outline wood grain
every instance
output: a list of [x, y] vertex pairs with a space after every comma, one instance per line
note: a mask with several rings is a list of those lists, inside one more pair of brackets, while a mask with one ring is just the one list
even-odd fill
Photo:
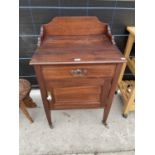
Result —
[[79, 17], [75, 16], [77, 17], [57, 17], [52, 20], [53, 21], [49, 23], [44, 25], [45, 29], [45, 34], [48, 35], [82, 35], [91, 35], [104, 33], [106, 32], [107, 24], [105, 23], [101, 23], [97, 18], [97, 17], [88, 17], [82, 16], [84, 17]]
[[35, 70], [40, 87], [45, 111], [46, 115], [49, 125], [52, 125], [50, 113], [50, 110], [65, 109], [104, 108], [104, 116], [103, 120], [105, 124], [111, 107], [113, 97], [117, 83], [118, 78], [122, 64], [125, 60], [119, 50], [115, 45], [109, 28], [107, 23], [103, 23], [99, 21], [97, 17], [57, 17], [53, 19], [50, 23], [42, 25], [44, 26], [40, 35], [40, 44], [32, 58], [30, 64], [35, 66]]
[[[107, 24], [101, 22], [95, 17], [55, 17], [50, 23], [43, 26], [43, 30], [44, 34], [41, 33], [41, 46], [37, 49], [35, 54], [34, 54], [30, 64], [34, 65], [37, 64], [74, 64], [82, 64], [103, 63], [119, 63], [126, 62], [122, 59], [123, 55], [120, 52], [118, 48], [113, 44], [112, 37], [109, 33]], [[77, 62], [73, 60], [76, 58], [80, 58], [81, 60]]]
[[[42, 69], [43, 74], [45, 79], [47, 80], [56, 79], [75, 78], [78, 77], [83, 78], [81, 77], [92, 78], [109, 77], [113, 77], [113, 73], [114, 75], [116, 65], [112, 64], [106, 64], [104, 65], [80, 65], [58, 66], [43, 66]], [[80, 70], [81, 72], [81, 74], [75, 74], [73, 73], [77, 71]]]

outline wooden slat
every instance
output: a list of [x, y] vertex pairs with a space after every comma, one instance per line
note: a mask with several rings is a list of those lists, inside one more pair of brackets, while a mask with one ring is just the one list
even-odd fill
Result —
[[134, 103], [130, 105], [130, 109], [128, 110], [133, 111], [135, 110], [135, 103]]
[[[135, 87], [135, 82], [134, 81], [130, 81], [126, 80], [127, 81], [121, 81], [121, 84], [120, 82], [119, 87], [123, 97], [124, 97], [125, 101], [127, 101], [128, 100], [130, 96], [130, 92], [132, 91], [133, 87]], [[129, 86], [131, 87], [128, 87]]]
[[124, 103], [123, 113], [128, 113], [128, 111], [134, 111], [135, 107], [134, 96], [135, 83], [134, 81], [130, 81], [126, 80], [127, 81], [121, 81], [119, 84], [119, 88], [121, 92]]
[[135, 27], [128, 26], [127, 29], [129, 31], [129, 35], [126, 46], [124, 53], [125, 58], [127, 59], [127, 63], [126, 64], [124, 63], [122, 68], [118, 83], [118, 86], [121, 92], [124, 103], [123, 112], [124, 115], [127, 115], [129, 111], [134, 111], [135, 107], [135, 101], [134, 103], [135, 97], [135, 85], [134, 81], [123, 81], [123, 76], [125, 71], [126, 65], [128, 66], [133, 75], [135, 75], [135, 58], [129, 58], [133, 45], [135, 41]]
[[[134, 43], [135, 41], [135, 37], [131, 34], [129, 34], [129, 35], [125, 49], [124, 53], [124, 57], [127, 59], [128, 59], [131, 51]], [[122, 80], [125, 70], [127, 63], [124, 63], [119, 77], [118, 83], [120, 83]]]
[[135, 75], [135, 58], [130, 59], [132, 58], [128, 58], [127, 60], [127, 64], [129, 68], [133, 75]]
[[131, 34], [135, 36], [135, 27], [129, 26], [128, 25], [127, 29], [129, 32]]

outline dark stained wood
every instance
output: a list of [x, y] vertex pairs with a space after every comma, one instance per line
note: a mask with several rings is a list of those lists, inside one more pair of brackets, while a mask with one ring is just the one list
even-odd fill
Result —
[[101, 23], [98, 19], [97, 17], [63, 17], [55, 17], [52, 21], [47, 24], [44, 25], [45, 33], [45, 35], [50, 35], [55, 36], [61, 35], [59, 36], [65, 35], [69, 36], [76, 35], [93, 35], [98, 34], [105, 33], [107, 28], [107, 24], [105, 23]]
[[24, 102], [22, 101], [24, 100], [21, 100], [19, 105], [20, 107], [20, 109], [31, 123], [33, 123], [33, 121], [27, 110]]
[[[48, 89], [46, 90], [53, 93], [54, 98], [54, 102], [52, 103], [51, 107], [57, 107], [59, 104], [63, 106], [63, 108], [66, 104], [66, 107], [71, 108], [69, 107], [76, 108], [81, 108], [87, 106], [88, 104], [91, 105], [93, 104], [98, 106], [99, 107], [104, 107], [104, 106], [106, 103], [108, 95], [109, 90], [110, 92], [112, 78], [86, 78], [80, 77], [82, 78], [70, 79], [65, 79], [53, 81], [47, 82], [46, 88]], [[78, 103], [78, 105], [76, 104], [74, 103]]]
[[24, 102], [26, 107], [30, 108], [34, 108], [37, 107], [36, 103], [34, 102], [30, 96], [30, 94], [29, 94], [23, 99], [23, 103]]
[[42, 70], [45, 80], [58, 79], [72, 78], [81, 77], [92, 78], [109, 77], [113, 77], [113, 73], [114, 75], [116, 65], [112, 64], [106, 64], [104, 65], [80, 65], [58, 66], [44, 66], [43, 65]]
[[24, 79], [19, 79], [19, 106], [21, 110], [24, 114], [29, 120], [32, 124], [33, 121], [26, 108], [27, 107], [36, 107], [36, 104], [35, 104], [30, 96], [31, 86], [31, 84], [28, 80]]
[[[112, 37], [108, 29], [108, 23], [102, 23], [95, 17], [56, 17], [48, 24], [43, 25], [41, 32], [39, 41], [41, 46], [37, 49], [30, 63], [34, 65], [37, 64], [79, 64], [102, 63], [120, 63], [125, 61], [121, 59], [123, 57], [116, 46], [112, 42]], [[74, 61], [74, 58], [80, 58], [82, 61]]]
[[103, 117], [104, 115], [103, 120], [103, 122], [106, 126], [107, 122], [106, 122], [108, 117], [108, 113], [109, 114], [112, 103], [113, 98], [116, 88], [118, 80], [122, 66], [122, 64], [117, 64], [117, 65], [114, 77], [113, 76], [113, 81], [112, 82], [110, 91], [108, 96], [106, 105], [105, 106], [104, 113]]
[[113, 97], [117, 82], [118, 77], [122, 63], [126, 61], [118, 49], [115, 45], [107, 23], [103, 23], [99, 21], [97, 17], [58, 17], [54, 18], [51, 22], [42, 26], [39, 40], [38, 41], [38, 47], [36, 51], [31, 60], [30, 64], [34, 65], [36, 73], [40, 87], [45, 111], [46, 115], [49, 125], [52, 125], [50, 113], [50, 110], [60, 109], [91, 108], [104, 108], [104, 116], [103, 120], [105, 124], [111, 107]]
[[73, 104], [67, 103], [64, 104], [63, 102], [58, 103], [60, 102], [56, 103], [58, 104], [51, 105], [51, 111], [53, 109], [57, 110], [68, 109], [89, 109], [96, 108], [94, 109], [99, 108], [100, 108], [100, 103], [98, 102], [84, 102], [86, 103], [82, 105], [81, 102], [73, 102]]
[[[56, 36], [45, 37], [45, 41], [43, 41], [41, 46], [37, 49], [35, 54], [34, 55], [32, 61], [31, 59], [31, 64], [80, 64], [84, 64], [105, 63], [120, 63], [125, 61], [121, 59], [123, 58], [122, 54], [119, 51], [117, 47], [111, 43], [111, 42], [106, 35], [102, 35], [96, 36], [73, 36], [69, 37], [63, 36]], [[75, 61], [76, 57], [82, 59], [79, 61]]]
[[56, 88], [54, 89], [54, 93], [55, 99], [59, 102], [68, 102], [72, 103], [73, 99], [74, 100], [78, 102], [83, 101], [91, 101], [89, 102], [94, 101], [98, 102], [100, 101], [99, 94], [101, 93], [100, 91], [100, 87], [98, 86], [85, 86], [81, 87], [81, 86], [79, 87], [70, 87]]
[[112, 79], [104, 79], [104, 83], [105, 84], [101, 85], [101, 91], [100, 98], [101, 106], [104, 107], [107, 102], [108, 98], [108, 95], [111, 88], [111, 83]]
[[41, 66], [37, 66], [39, 65], [35, 66], [34, 67], [38, 82], [41, 92], [42, 100], [43, 100], [43, 104], [46, 116], [50, 127], [52, 128], [51, 113], [50, 114], [49, 104], [46, 98], [47, 96], [47, 92], [45, 87], [44, 80], [42, 76], [41, 70]]
[[55, 80], [53, 79], [49, 81], [47, 79], [45, 83], [47, 89], [50, 89], [52, 87], [56, 87], [54, 88], [59, 87], [69, 87], [84, 86], [88, 86], [88, 83], [92, 83], [90, 84], [93, 85], [100, 86], [104, 84], [104, 80], [107, 78], [102, 79], [104, 78], [83, 78], [85, 77], [81, 78], [77, 77], [78, 78], [67, 79], [59, 80]]

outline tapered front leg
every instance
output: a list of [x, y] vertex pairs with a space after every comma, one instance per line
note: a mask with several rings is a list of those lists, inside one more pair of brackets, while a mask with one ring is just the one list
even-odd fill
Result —
[[122, 64], [118, 64], [116, 65], [115, 76], [113, 78], [111, 86], [111, 89], [108, 95], [108, 98], [106, 104], [104, 108], [103, 123], [105, 125], [107, 125], [107, 120], [111, 107], [113, 99], [114, 94], [116, 89], [117, 84], [119, 75], [121, 70]]
[[34, 66], [37, 77], [37, 78], [39, 85], [41, 93], [43, 104], [47, 120], [48, 120], [48, 125], [49, 123], [50, 128], [53, 128], [53, 126], [52, 122], [50, 109], [48, 100], [47, 99], [48, 95], [46, 90], [45, 85], [44, 79], [42, 75], [41, 66], [37, 65], [35, 66]]
[[104, 110], [103, 119], [103, 121], [102, 121], [105, 126], [107, 126], [107, 119], [111, 108], [111, 104], [113, 103], [109, 103], [105, 106]]
[[50, 128], [54, 128], [53, 127], [51, 116], [51, 111], [47, 108], [45, 104], [47, 103], [42, 103], [44, 104], [44, 108], [47, 120], [48, 120], [48, 125], [49, 123]]

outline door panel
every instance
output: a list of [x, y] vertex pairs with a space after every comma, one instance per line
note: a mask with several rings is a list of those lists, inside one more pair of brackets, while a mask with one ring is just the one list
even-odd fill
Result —
[[[90, 83], [88, 82], [87, 85], [82, 85], [84, 86], [79, 85], [79, 86], [74, 85], [62, 87], [61, 86], [57, 87], [51, 87], [52, 85], [49, 86], [47, 91], [50, 92], [53, 96], [54, 101], [52, 103], [51, 101], [50, 107], [53, 109], [61, 109], [67, 108], [65, 109], [76, 108], [80, 108], [84, 107], [88, 108], [90, 107], [95, 108], [104, 107], [105, 103], [106, 103], [107, 99], [111, 86], [111, 78], [107, 78], [109, 79], [102, 79], [102, 83], [99, 82], [99, 83]], [[71, 81], [75, 84], [76, 84], [75, 81]], [[88, 80], [89, 82], [89, 79], [87, 79]]]
[[78, 87], [72, 87], [56, 88], [54, 90], [55, 100], [59, 102], [72, 102], [77, 101], [75, 102], [80, 101], [78, 102], [82, 101], [95, 102], [99, 102], [100, 100], [100, 96], [101, 90], [99, 86], [85, 86], [81, 87], [82, 86]]

